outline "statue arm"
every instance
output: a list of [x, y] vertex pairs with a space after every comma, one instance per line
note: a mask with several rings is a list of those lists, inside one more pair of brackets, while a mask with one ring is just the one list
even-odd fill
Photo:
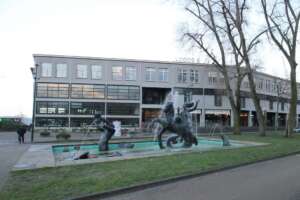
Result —
[[198, 102], [197, 100], [191, 108], [188, 108], [188, 112], [191, 112], [197, 109], [198, 103]]

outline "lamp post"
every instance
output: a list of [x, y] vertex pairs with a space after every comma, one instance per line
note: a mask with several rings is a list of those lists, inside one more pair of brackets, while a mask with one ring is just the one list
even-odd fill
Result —
[[35, 67], [30, 68], [31, 70], [32, 75], [34, 80], [33, 89], [33, 106], [32, 119], [31, 136], [31, 143], [33, 143], [34, 137], [35, 120], [36, 100], [36, 86], [37, 72], [37, 68], [38, 64], [36, 64]]

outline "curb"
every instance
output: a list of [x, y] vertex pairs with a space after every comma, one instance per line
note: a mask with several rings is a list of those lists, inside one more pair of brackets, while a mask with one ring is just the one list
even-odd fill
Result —
[[289, 153], [284, 155], [280, 155], [268, 158], [255, 161], [251, 161], [235, 165], [223, 167], [223, 168], [208, 170], [203, 172], [195, 173], [179, 176], [168, 178], [162, 180], [145, 183], [139, 185], [135, 185], [107, 191], [79, 197], [68, 199], [69, 200], [99, 200], [99, 199], [111, 197], [119, 195], [133, 192], [150, 188], [158, 186], [176, 182], [183, 180], [185, 180], [202, 176], [218, 172], [222, 172], [223, 171], [245, 166], [259, 163], [272, 160], [286, 157], [296, 155], [300, 153], [300, 151], [296, 151], [296, 152]]

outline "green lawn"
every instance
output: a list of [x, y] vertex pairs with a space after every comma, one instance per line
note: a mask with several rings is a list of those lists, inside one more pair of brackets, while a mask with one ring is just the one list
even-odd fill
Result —
[[182, 154], [152, 158], [148, 158], [92, 164], [51, 168], [13, 172], [0, 194], [0, 199], [11, 200], [31, 200], [35, 199], [48, 200], [55, 200], [68, 198], [115, 189], [117, 188], [139, 184], [171, 177], [200, 172], [248, 162], [272, 157], [280, 155], [285, 155], [293, 152], [300, 151], [300, 136], [295, 136], [292, 138], [286, 138], [276, 135], [264, 137], [260, 137], [255, 135], [243, 135], [241, 136], [231, 136], [232, 139], [253, 141], [270, 143], [271, 145], [256, 147], [249, 147], [245, 148], [197, 153]]

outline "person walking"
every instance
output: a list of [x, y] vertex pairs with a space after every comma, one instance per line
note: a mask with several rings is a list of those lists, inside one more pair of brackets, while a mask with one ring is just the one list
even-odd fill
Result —
[[24, 136], [26, 132], [26, 127], [24, 126], [22, 126], [17, 129], [18, 139], [19, 143], [22, 144], [23, 143], [24, 145]]

